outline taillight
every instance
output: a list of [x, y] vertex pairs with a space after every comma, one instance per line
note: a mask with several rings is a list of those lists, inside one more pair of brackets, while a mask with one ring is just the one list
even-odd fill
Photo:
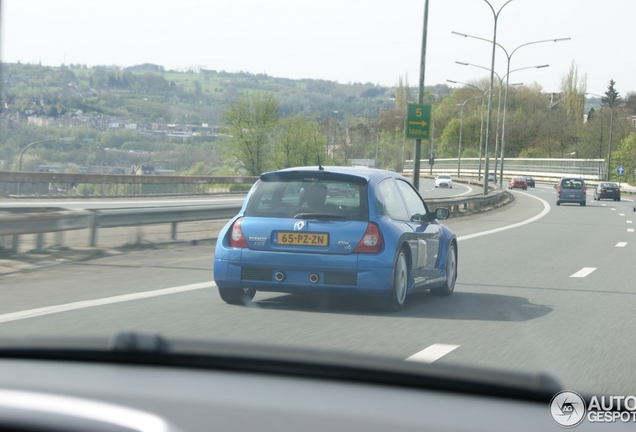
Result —
[[605, 190], [604, 189], [600, 189], [599, 192], [605, 192]]
[[560, 194], [562, 190], [562, 188], [560, 184], [557, 189], [557, 193], [558, 193]]
[[357, 246], [353, 252], [360, 253], [377, 253], [381, 251], [382, 247], [382, 239], [381, 234], [379, 228], [375, 223], [369, 222], [366, 230], [362, 238]]
[[584, 186], [583, 189], [583, 195], [586, 195], [586, 186]]
[[232, 227], [231, 236], [231, 244], [230, 242], [231, 247], [240, 248], [248, 248], [248, 245], [244, 236], [241, 228], [242, 218], [238, 218], [234, 223]]

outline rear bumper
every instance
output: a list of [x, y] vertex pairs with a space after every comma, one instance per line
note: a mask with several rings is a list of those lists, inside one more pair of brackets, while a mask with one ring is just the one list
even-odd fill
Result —
[[[353, 254], [347, 255], [330, 255], [260, 251], [243, 249], [233, 251], [226, 257], [214, 259], [214, 277], [216, 285], [223, 288], [247, 288], [271, 292], [357, 294], [375, 296], [386, 296], [390, 295], [393, 269], [393, 263], [382, 264], [378, 262], [378, 255]], [[309, 280], [312, 274], [319, 277], [315, 283]], [[275, 280], [276, 273], [283, 276], [282, 280]]]
[[601, 199], [617, 199], [621, 197], [621, 194], [619, 193], [614, 192], [612, 193], [601, 193], [597, 194], [597, 198], [600, 200]]
[[557, 200], [561, 202], [562, 203], [577, 203], [586, 202], [586, 196], [568, 197], [566, 195], [560, 194], [562, 195], [557, 195]]

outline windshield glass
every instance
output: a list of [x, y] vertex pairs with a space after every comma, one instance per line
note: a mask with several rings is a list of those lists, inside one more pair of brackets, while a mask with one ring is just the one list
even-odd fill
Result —
[[354, 184], [343, 182], [314, 180], [310, 181], [300, 180], [274, 181], [259, 182], [252, 193], [252, 197], [246, 210], [246, 216], [269, 217], [292, 217], [299, 213], [327, 213], [340, 215], [355, 220], [366, 220], [368, 211], [367, 206], [366, 187], [362, 184]]
[[[110, 337], [121, 331], [151, 332], [178, 339], [279, 347], [377, 356], [397, 362], [478, 368], [491, 372], [548, 374], [574, 392], [628, 396], [636, 391], [635, 295], [636, 79], [632, 46], [636, 1], [548, 0], [431, 0], [424, 26], [424, 1], [158, 0], [1, 0], [0, 141], [0, 347], [41, 338], [58, 347], [75, 338]], [[495, 28], [491, 7], [501, 11]], [[512, 252], [524, 261], [509, 260]]]
[[562, 180], [561, 185], [563, 188], [570, 189], [582, 189], [584, 185], [584, 184], [583, 180], [579, 179], [566, 179]]

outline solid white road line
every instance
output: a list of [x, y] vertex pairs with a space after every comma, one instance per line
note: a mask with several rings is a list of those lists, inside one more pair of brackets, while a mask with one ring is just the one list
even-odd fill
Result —
[[[54, 201], [22, 202], [18, 203], [20, 207], [39, 207], [46, 206], [53, 203], [57, 206], [62, 205], [91, 204], [119, 205], [126, 204], [137, 204], [141, 203], [145, 205], [164, 204], [182, 204], [195, 203], [209, 204], [220, 203], [220, 201], [227, 202], [242, 202], [246, 199], [243, 197], [227, 197], [225, 198], [200, 198], [186, 199], [164, 200], [156, 200], [138, 199], [132, 198], [127, 201], [111, 201], [107, 199], [101, 200], [96, 199], [94, 200], [89, 199], [85, 200], [63, 201]], [[0, 203], [0, 207], [13, 207], [17, 205], [13, 202], [9, 203]]]
[[140, 292], [98, 299], [82, 301], [21, 311], [10, 313], [0, 315], [0, 324], [3, 323], [36, 317], [86, 308], [136, 300], [161, 296], [190, 291], [209, 288], [217, 286], [214, 282], [205, 282], [194, 284], [174, 287], [156, 290]]
[[627, 244], [627, 242], [620, 242], [616, 244], [615, 247], [625, 247]]
[[585, 277], [592, 273], [592, 272], [596, 270], [596, 268], [586, 267], [579, 271], [570, 276], [570, 277], [581, 278]]
[[473, 188], [467, 185], [462, 185], [462, 186], [467, 188], [467, 191], [464, 192], [456, 195], [452, 195], [452, 197], [458, 197], [460, 196], [469, 194], [473, 192]]
[[422, 350], [405, 359], [408, 361], [413, 361], [425, 363], [432, 363], [456, 349], [460, 345], [440, 344], [434, 344]]
[[526, 195], [533, 198], [538, 200], [544, 204], [544, 208], [539, 214], [528, 219], [517, 223], [502, 227], [494, 229], [458, 237], [457, 240], [459, 241], [466, 240], [487, 235], [492, 234], [511, 229], [523, 226], [531, 223], [545, 216], [549, 212], [551, 208], [547, 201], [543, 200], [543, 199], [524, 192], [517, 192], [517, 193]]

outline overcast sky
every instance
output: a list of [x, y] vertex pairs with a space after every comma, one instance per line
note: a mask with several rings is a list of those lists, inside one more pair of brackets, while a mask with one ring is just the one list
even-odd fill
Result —
[[[1, 58], [7, 62], [30, 62], [56, 66], [65, 63], [128, 66], [147, 62], [159, 64], [171, 69], [180, 69], [195, 65], [218, 70], [264, 73], [277, 77], [326, 79], [341, 82], [369, 82], [395, 86], [399, 76], [408, 72], [411, 85], [418, 82], [424, 0], [40, 0], [2, 0]], [[571, 37], [572, 41], [536, 44], [519, 49], [511, 59], [511, 69], [547, 64], [550, 68], [522, 70], [511, 74], [510, 82], [537, 83], [546, 91], [559, 91], [561, 81], [573, 60], [577, 63], [580, 75], [587, 74], [587, 92], [603, 93], [612, 77], [620, 94], [636, 90], [636, 62], [633, 27], [636, 17], [636, 0], [513, 0], [500, 13], [497, 39], [509, 52], [521, 44], [538, 40]], [[426, 85], [442, 84], [448, 79], [470, 81], [486, 77], [487, 71], [455, 64], [458, 60], [490, 68], [491, 45], [486, 42], [452, 35], [451, 30], [493, 40], [493, 15], [485, 0], [430, 0]], [[506, 60], [499, 48], [495, 71], [502, 76], [506, 74]], [[497, 10], [506, 0], [490, 0]]]

